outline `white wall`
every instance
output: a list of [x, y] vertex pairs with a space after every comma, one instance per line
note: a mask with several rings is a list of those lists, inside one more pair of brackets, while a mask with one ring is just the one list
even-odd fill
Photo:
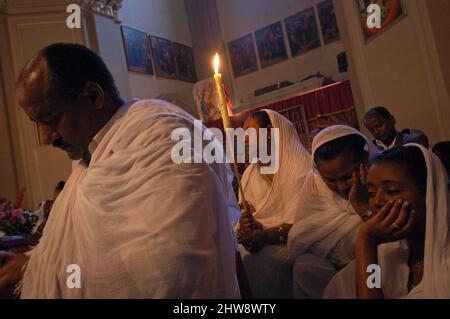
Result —
[[[6, 8], [0, 7], [0, 91], [0, 196], [6, 196], [13, 200], [19, 188], [27, 187], [26, 202], [27, 207], [33, 208], [41, 201], [51, 196], [56, 182], [61, 179], [66, 179], [71, 170], [71, 163], [65, 153], [52, 147], [38, 144], [36, 127], [18, 106], [14, 94], [14, 83], [18, 73], [24, 64], [36, 51], [53, 42], [75, 42], [88, 44], [102, 56], [111, 70], [121, 91], [125, 97], [153, 98], [162, 95], [177, 96], [185, 104], [188, 111], [195, 113], [192, 92], [192, 84], [184, 82], [163, 79], [131, 73], [127, 69], [119, 24], [112, 20], [96, 14], [84, 18], [83, 30], [67, 29], [66, 24], [66, 5], [71, 0], [10, 0]], [[120, 14], [124, 24], [146, 32], [191, 46], [184, 2], [175, 0], [124, 0]]]
[[[100, 54], [107, 64], [116, 79], [120, 91], [125, 98], [153, 98], [163, 95], [176, 96], [188, 106], [188, 111], [196, 115], [192, 92], [193, 84], [176, 80], [164, 79], [159, 77], [131, 72], [127, 70], [125, 57], [120, 30], [120, 26], [101, 16], [95, 15], [95, 23]], [[119, 18], [124, 26], [131, 27], [150, 34], [187, 45], [192, 46], [184, 3], [178, 0], [123, 0], [123, 6], [119, 12]]]
[[11, 146], [11, 139], [9, 129], [9, 123], [7, 113], [5, 97], [3, 93], [3, 86], [1, 74], [1, 62], [0, 65], [0, 177], [0, 197], [5, 197], [13, 201], [16, 195], [17, 187], [13, 154], [13, 150]]
[[[425, 1], [426, 5], [427, 5], [432, 29], [436, 46], [436, 52], [439, 58], [439, 66], [442, 71], [442, 75], [444, 79], [447, 94], [450, 98], [450, 1], [446, 0], [435, 0], [431, 1]], [[450, 105], [446, 105], [448, 109], [450, 109]]]
[[399, 129], [406, 128], [417, 128], [426, 132], [430, 139], [431, 143], [450, 137], [449, 119], [450, 115], [450, 107], [445, 96], [445, 88], [442, 77], [438, 79], [437, 74], [442, 73], [441, 66], [436, 62], [437, 56], [431, 28], [427, 29], [433, 16], [428, 17], [424, 12], [423, 1], [410, 0], [405, 1], [407, 16], [402, 20], [372, 39], [368, 43], [364, 42], [357, 10], [353, 1], [335, 0], [338, 20], [348, 54], [350, 67], [349, 74], [354, 94], [357, 98], [357, 107], [360, 119], [369, 108], [376, 105], [385, 105], [397, 119]]
[[27, 188], [25, 207], [33, 210], [38, 203], [52, 196], [56, 182], [69, 176], [71, 169], [71, 162], [65, 153], [50, 146], [39, 145], [36, 126], [28, 117], [19, 106], [16, 101], [14, 84], [17, 77], [24, 64], [40, 49], [54, 42], [70, 42], [83, 43], [82, 33], [78, 30], [66, 28], [66, 19], [67, 15], [63, 1], [50, 0], [42, 1], [34, 0], [29, 2], [19, 1], [9, 1], [5, 11], [0, 11], [0, 65], [3, 88], [3, 97], [0, 91], [0, 123], [1, 127], [0, 148], [0, 180], [3, 185], [0, 188], [0, 196], [7, 196], [13, 201], [18, 190], [23, 187]]
[[[339, 74], [335, 55], [345, 50], [341, 40], [313, 50], [305, 54], [291, 58], [287, 37], [285, 36], [289, 59], [285, 61], [250, 74], [234, 79], [232, 84], [235, 96], [235, 101], [239, 104], [245, 104], [254, 93], [254, 90], [285, 80], [295, 83], [309, 75], [319, 71], [326, 76], [330, 76], [336, 80], [347, 79], [346, 73]], [[257, 30], [278, 21], [283, 21], [284, 29], [284, 19], [303, 10], [322, 2], [322, 0], [244, 0], [229, 0], [225, 1], [216, 1], [223, 35], [223, 40], [227, 43], [249, 33], [253, 33]], [[319, 30], [321, 28], [316, 14], [317, 21]], [[318, 34], [322, 37], [321, 30]]]
[[122, 97], [129, 99], [138, 95], [133, 95], [131, 89], [125, 54], [122, 41], [112, 41], [109, 39], [117, 39], [117, 36], [121, 31], [119, 23], [113, 23], [110, 18], [108, 18], [98, 15], [94, 15], [95, 23], [95, 27], [97, 34], [98, 48], [92, 48], [97, 49], [99, 54], [102, 58], [113, 75], [116, 85], [119, 90]]

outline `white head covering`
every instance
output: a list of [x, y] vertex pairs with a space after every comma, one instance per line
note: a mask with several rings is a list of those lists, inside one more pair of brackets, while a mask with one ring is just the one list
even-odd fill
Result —
[[[297, 256], [308, 251], [315, 253], [319, 257], [327, 257], [329, 253], [333, 250], [334, 257], [338, 262], [343, 263], [350, 261], [353, 257], [354, 234], [362, 222], [361, 218], [354, 210], [350, 203], [342, 198], [330, 189], [323, 181], [318, 172], [314, 170], [308, 176], [300, 193], [298, 194], [300, 206], [294, 221], [294, 225], [289, 233], [288, 240], [288, 246], [292, 256]], [[312, 145], [312, 155], [313, 159], [318, 148], [327, 143], [342, 137], [355, 134], [361, 136], [369, 143], [367, 138], [359, 131], [351, 127], [344, 125], [335, 125], [326, 128], [317, 134], [314, 139]], [[340, 242], [339, 248], [334, 247]]]
[[[406, 147], [418, 147], [424, 156], [427, 169], [426, 207], [426, 223], [424, 253], [424, 269], [421, 283], [408, 293], [408, 282], [410, 269], [408, 265], [409, 251], [408, 244], [406, 240], [383, 244], [378, 247], [378, 258], [381, 269], [382, 280], [381, 282], [384, 295], [388, 299], [401, 298], [450, 298], [450, 253], [449, 230], [449, 218], [450, 214], [446, 172], [440, 160], [431, 152], [419, 144], [405, 144]], [[325, 298], [356, 298], [355, 283], [355, 265], [353, 261], [339, 272], [332, 280], [325, 291]]]
[[345, 125], [334, 125], [326, 128], [319, 132], [314, 138], [312, 144], [312, 158], [314, 161], [314, 155], [318, 148], [327, 143], [337, 139], [343, 137], [354, 134], [363, 137], [366, 141], [366, 145], [365, 149], [370, 153], [377, 152], [374, 147], [372, 148], [373, 145], [366, 136], [359, 131], [352, 127]]
[[[286, 118], [275, 111], [263, 109], [267, 113], [271, 121], [272, 127], [279, 129], [279, 143], [277, 144], [276, 151], [278, 153], [279, 169], [274, 175], [270, 189], [265, 201], [255, 213], [253, 216], [267, 228], [279, 226], [284, 223], [292, 223], [296, 209], [296, 205], [293, 200], [294, 196], [301, 188], [308, 173], [311, 169], [311, 158], [308, 152], [302, 144], [293, 124]], [[247, 168], [242, 181], [243, 187], [245, 191], [254, 169], [259, 169], [257, 164], [252, 164]]]
[[422, 152], [424, 156], [427, 169], [426, 211], [426, 226], [424, 252], [424, 271], [422, 281], [419, 287], [423, 285], [423, 298], [450, 298], [450, 258], [449, 223], [449, 198], [447, 184], [447, 175], [442, 163], [438, 157], [421, 145], [415, 144], [407, 144], [404, 146], [413, 147], [418, 147]]

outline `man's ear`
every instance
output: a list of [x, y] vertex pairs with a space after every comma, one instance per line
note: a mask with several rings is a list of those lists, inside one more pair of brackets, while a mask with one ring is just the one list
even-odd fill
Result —
[[105, 95], [103, 90], [101, 86], [95, 82], [89, 81], [85, 84], [83, 91], [82, 96], [87, 97], [91, 104], [95, 106], [96, 109], [102, 109], [104, 106], [104, 101]]

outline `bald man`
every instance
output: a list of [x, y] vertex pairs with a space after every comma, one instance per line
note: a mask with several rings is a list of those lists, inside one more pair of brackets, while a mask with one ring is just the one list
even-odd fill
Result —
[[[176, 106], [157, 100], [126, 101], [121, 98], [110, 73], [100, 57], [83, 45], [58, 43], [46, 47], [27, 63], [19, 76], [16, 87], [17, 100], [30, 119], [44, 129], [47, 142], [66, 152], [73, 161], [73, 171], [54, 205], [39, 245], [27, 255], [0, 254], [0, 294], [8, 296], [18, 281], [22, 279], [21, 298], [233, 298], [238, 296], [235, 275], [234, 239], [229, 213], [231, 207], [238, 208], [229, 180], [230, 170], [227, 164], [175, 164], [171, 156], [172, 147], [178, 142], [171, 139], [171, 134], [175, 129], [183, 128], [194, 134], [194, 118]], [[26, 262], [25, 272], [20, 271]]]

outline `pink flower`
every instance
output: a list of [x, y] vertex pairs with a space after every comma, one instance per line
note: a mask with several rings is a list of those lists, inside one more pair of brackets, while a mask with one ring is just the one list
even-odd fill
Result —
[[0, 211], [0, 219], [3, 219], [6, 215], [6, 213], [2, 211]]
[[19, 219], [22, 219], [23, 215], [23, 210], [20, 208], [16, 209], [15, 208], [12, 212], [12, 217]]
[[0, 198], [0, 205], [1, 205], [7, 202], [8, 201], [4, 198]]

